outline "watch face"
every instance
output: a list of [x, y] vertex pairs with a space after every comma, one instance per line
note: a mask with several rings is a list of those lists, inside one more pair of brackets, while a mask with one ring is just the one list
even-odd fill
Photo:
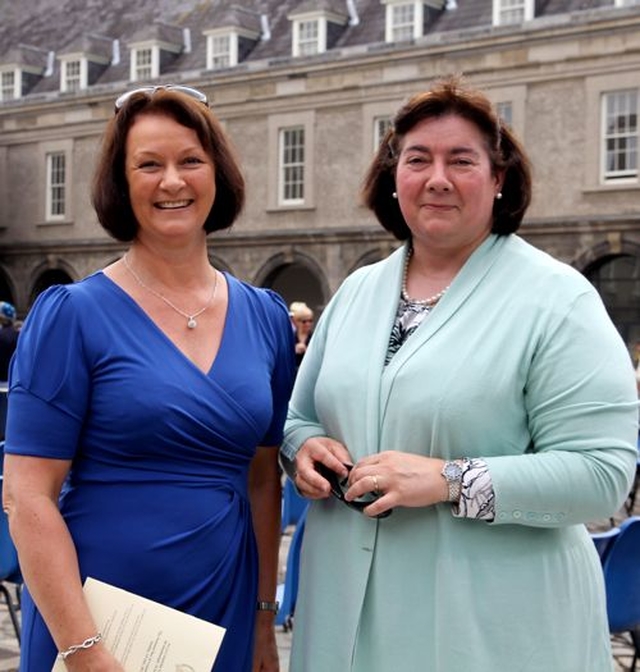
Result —
[[447, 481], [452, 480], [456, 480], [461, 478], [462, 472], [462, 468], [458, 463], [454, 462], [447, 462], [444, 467], [442, 472], [444, 476]]

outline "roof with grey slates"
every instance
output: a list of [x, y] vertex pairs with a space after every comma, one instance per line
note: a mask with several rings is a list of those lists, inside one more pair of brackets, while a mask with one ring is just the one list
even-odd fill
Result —
[[[266, 15], [271, 36], [269, 40], [259, 40], [247, 57], [247, 61], [283, 59], [291, 56], [291, 22], [287, 17], [292, 12], [310, 9], [331, 9], [348, 16], [346, 0], [322, 0], [318, 2], [283, 0], [249, 0], [241, 4], [236, 0], [137, 0], [134, 4], [127, 0], [0, 0], [0, 63], [16, 62], [8, 58], [20, 44], [61, 54], [72, 53], [77, 45], [86, 45], [92, 34], [120, 41], [121, 63], [106, 68], [95, 84], [124, 81], [129, 79], [129, 44], [133, 41], [171, 36], [170, 42], [178, 39], [182, 28], [189, 28], [192, 51], [179, 54], [166, 66], [163, 74], [179, 73], [205, 70], [206, 39], [201, 31], [222, 25], [260, 26], [259, 15]], [[358, 21], [346, 23], [332, 48], [384, 44], [385, 6], [378, 0], [354, 0]], [[492, 0], [457, 0], [456, 8], [448, 11], [429, 10], [428, 33], [465, 30], [471, 28], [490, 27], [492, 19]], [[536, 17], [611, 7], [615, 0], [536, 0]], [[57, 61], [53, 76], [43, 78], [32, 92], [56, 91], [59, 87], [59, 65]], [[161, 26], [176, 26], [175, 30]]]

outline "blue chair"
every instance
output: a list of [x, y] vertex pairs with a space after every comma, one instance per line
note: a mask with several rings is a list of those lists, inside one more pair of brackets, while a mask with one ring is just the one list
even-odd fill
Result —
[[304, 508], [298, 520], [291, 542], [288, 552], [284, 585], [279, 587], [281, 596], [280, 603], [280, 607], [275, 620], [275, 625], [282, 625], [285, 631], [291, 630], [293, 626], [293, 618], [296, 604], [298, 588], [300, 555], [308, 507], [308, 504]]
[[621, 528], [617, 527], [613, 527], [605, 531], [591, 533], [591, 537], [599, 554], [601, 562], [604, 563], [607, 555], [613, 543], [619, 534]]
[[638, 489], [640, 486], [640, 440], [639, 443], [639, 454], [637, 458], [636, 467], [636, 471], [633, 484], [624, 505], [627, 515], [631, 516], [633, 514], [635, 506], [637, 493]]
[[[21, 632], [18, 614], [20, 607], [20, 594], [23, 581], [18, 561], [16, 549], [10, 536], [7, 517], [5, 512], [1, 509], [0, 514], [0, 592], [5, 600], [15, 633], [19, 644], [21, 639]], [[13, 584], [15, 598], [7, 584]], [[0, 473], [0, 498], [2, 493], [2, 477]]]
[[308, 500], [298, 494], [292, 481], [287, 478], [284, 485], [283, 490], [281, 525], [282, 532], [290, 525], [296, 525], [305, 511], [308, 504]]
[[620, 526], [618, 533], [607, 552], [603, 565], [610, 634], [629, 633], [634, 647], [634, 657], [630, 671], [635, 671], [637, 661], [640, 656], [640, 515], [626, 519]]

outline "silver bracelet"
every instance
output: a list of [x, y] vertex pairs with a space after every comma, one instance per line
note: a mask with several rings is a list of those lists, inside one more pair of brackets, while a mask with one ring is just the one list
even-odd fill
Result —
[[65, 650], [58, 653], [58, 657], [64, 661], [66, 658], [80, 650], [86, 649], [90, 648], [98, 643], [102, 640], [102, 634], [98, 632], [95, 636], [85, 639], [81, 644], [73, 645]]

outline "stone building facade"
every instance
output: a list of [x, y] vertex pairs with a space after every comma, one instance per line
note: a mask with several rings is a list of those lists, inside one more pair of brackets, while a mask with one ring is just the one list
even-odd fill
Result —
[[240, 152], [248, 184], [247, 208], [233, 229], [210, 236], [210, 254], [214, 264], [250, 282], [275, 288], [289, 301], [302, 299], [320, 311], [346, 275], [356, 268], [384, 257], [398, 245], [359, 203], [359, 186], [380, 134], [403, 101], [441, 75], [457, 71], [485, 90], [524, 142], [534, 166], [534, 200], [519, 234], [580, 270], [597, 286], [625, 341], [640, 340], [640, 177], [638, 166], [640, 83], [640, 3], [633, 0], [364, 0], [305, 2], [257, 0], [240, 5], [216, 0], [139, 0], [135, 7], [124, 1], [23, 0], [2, 5], [0, 20], [0, 298], [13, 301], [23, 316], [39, 292], [52, 283], [74, 281], [108, 264], [125, 250], [101, 231], [88, 200], [91, 175], [102, 131], [118, 94], [135, 87], [173, 83], [202, 89]]

